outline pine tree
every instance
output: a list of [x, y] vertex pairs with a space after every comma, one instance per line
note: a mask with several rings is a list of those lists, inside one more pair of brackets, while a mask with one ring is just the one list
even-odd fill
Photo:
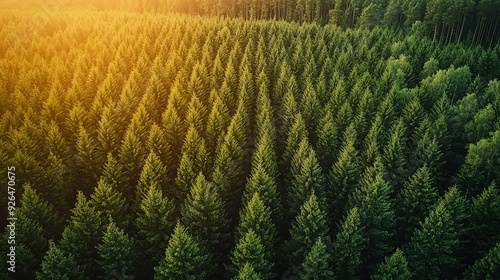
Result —
[[119, 191], [123, 194], [130, 194], [131, 192], [127, 181], [125, 177], [122, 165], [120, 164], [112, 154], [107, 154], [107, 161], [102, 172], [100, 180], [104, 181], [104, 183], [108, 185], [113, 189]]
[[472, 280], [476, 280], [485, 279], [492, 280], [497, 278], [500, 273], [500, 243], [496, 243], [487, 253], [484, 257], [476, 261], [463, 275], [463, 279]]
[[296, 215], [299, 211], [300, 208], [313, 192], [323, 201], [325, 179], [323, 176], [321, 168], [317, 160], [315, 152], [308, 144], [307, 139], [303, 139], [300, 143], [296, 152], [292, 160], [291, 169], [290, 173], [292, 177], [288, 194], [288, 202], [289, 210], [292, 215]]
[[96, 260], [101, 267], [103, 278], [109, 279], [115, 277], [120, 273], [123, 275], [134, 271], [134, 240], [130, 237], [121, 229], [114, 224], [111, 219], [102, 238], [102, 242], [96, 247], [100, 258]]
[[255, 271], [254, 267], [249, 263], [247, 262], [239, 271], [237, 276], [232, 279], [237, 280], [259, 280], [263, 279], [261, 276], [261, 274], [256, 272]]
[[[164, 130], [159, 126], [154, 123], [149, 132], [149, 137], [147, 143], [147, 148], [158, 156], [160, 160], [164, 164], [167, 169], [167, 174], [171, 174], [173, 169], [171, 165], [173, 164], [172, 153], [172, 147], [171, 147]], [[168, 179], [170, 177], [166, 176], [168, 177], [164, 179]]]
[[135, 238], [139, 254], [138, 259], [144, 260], [143, 264], [138, 270], [139, 275], [143, 275], [148, 278], [153, 277], [153, 268], [159, 262], [164, 250], [168, 245], [169, 238], [174, 228], [174, 211], [175, 205], [172, 200], [164, 197], [161, 190], [154, 186], [150, 186], [147, 194], [141, 202], [140, 209], [137, 214], [137, 217], [134, 223], [137, 229], [137, 234]]
[[218, 95], [214, 100], [211, 111], [208, 117], [206, 128], [207, 149], [211, 154], [215, 154], [216, 148], [222, 144], [224, 137], [224, 133], [227, 129], [230, 122], [230, 118], [229, 111], [226, 105]]
[[472, 200], [471, 208], [470, 225], [471, 230], [469, 234], [471, 242], [470, 244], [469, 255], [472, 255], [476, 259], [485, 255], [487, 251], [500, 241], [500, 192], [497, 188], [496, 183], [492, 183], [489, 187], [484, 190], [483, 193]]
[[199, 172], [207, 173], [207, 164], [209, 156], [207, 152], [204, 139], [199, 134], [197, 130], [192, 125], [188, 131], [182, 149], [182, 157], [175, 181], [178, 188], [177, 192], [175, 194], [180, 202], [185, 198], [192, 186], [195, 182]]
[[274, 259], [277, 239], [277, 233], [275, 225], [271, 219], [271, 213], [269, 205], [265, 205], [258, 192], [255, 192], [253, 196], [243, 208], [240, 213], [240, 218], [239, 223], [235, 231], [235, 237], [236, 241], [240, 240], [251, 228], [260, 239], [265, 250], [265, 255], [267, 260], [271, 261]]
[[[146, 151], [144, 147], [145, 142], [141, 142], [140, 137], [133, 132], [130, 128], [126, 133], [121, 146], [119, 150], [118, 159], [119, 162], [123, 168], [124, 173], [124, 177], [129, 187], [128, 189], [132, 190], [132, 186], [136, 186], [139, 178], [143, 164], [144, 160], [147, 155]], [[133, 197], [133, 193], [125, 193], [125, 197]], [[143, 137], [147, 137], [144, 134]]]
[[85, 279], [84, 271], [77, 263], [74, 258], [72, 254], [68, 254], [59, 248], [51, 241], [49, 245], [49, 249], [47, 252], [41, 265], [41, 270], [36, 273], [36, 279], [45, 280], [45, 279], [52, 280], [73, 280]]
[[338, 138], [336, 127], [334, 121], [330, 107], [327, 105], [324, 116], [320, 119], [317, 131], [317, 145], [316, 150], [318, 155], [318, 159], [322, 166], [324, 170], [330, 169], [333, 164], [338, 152], [337, 150]]
[[265, 249], [261, 242], [260, 238], [251, 228], [238, 242], [230, 257], [231, 264], [227, 266], [228, 275], [230, 278], [237, 276], [239, 271], [247, 264], [251, 265], [254, 268], [254, 272], [260, 274], [263, 279], [269, 279], [273, 276], [271, 270], [274, 264], [265, 259]]
[[190, 234], [202, 242], [201, 245], [206, 246], [213, 256], [213, 262], [217, 263], [223, 258], [223, 254], [228, 249], [227, 238], [229, 232], [227, 215], [224, 203], [219, 194], [212, 183], [206, 181], [205, 176], [200, 172], [197, 177], [196, 181], [193, 185], [190, 192], [185, 201], [181, 213], [181, 220]]
[[362, 273], [367, 275], [374, 271], [374, 264], [381, 262], [385, 256], [389, 253], [391, 249], [390, 242], [395, 230], [395, 223], [396, 219], [391, 199], [391, 188], [382, 178], [382, 174], [378, 174], [374, 180], [362, 183], [360, 188], [356, 190], [351, 199], [350, 205], [356, 206], [359, 210], [360, 221], [363, 228], [363, 236], [366, 246], [363, 248], [361, 260], [365, 264]]
[[396, 207], [398, 214], [398, 231], [402, 236], [401, 243], [406, 243], [409, 239], [414, 230], [428, 215], [432, 208], [438, 200], [438, 193], [436, 188], [430, 175], [429, 170], [425, 164], [415, 172], [415, 174], [404, 183], [404, 187], [399, 193], [396, 203]]
[[335, 243], [333, 248], [336, 272], [334, 275], [339, 279], [360, 279], [361, 259], [361, 251], [364, 246], [365, 242], [363, 238], [363, 227], [362, 229], [358, 208], [354, 207], [348, 213], [344, 221], [341, 225], [337, 234]]
[[117, 190], [112, 188], [112, 186], [106, 183], [102, 178], [98, 183], [97, 187], [91, 195], [90, 203], [93, 208], [99, 212], [103, 221], [111, 218], [116, 221], [117, 225], [123, 228], [127, 228], [129, 221], [129, 217], [127, 213], [128, 204], [123, 196], [123, 194]]
[[77, 178], [77, 189], [84, 191], [85, 194], [90, 194], [92, 190], [91, 188], [96, 185], [99, 173], [100, 175], [100, 160], [97, 153], [97, 146], [94, 140], [90, 137], [85, 128], [81, 125], [79, 132], [76, 146], [77, 152], [75, 156], [75, 163], [76, 167], [75, 174], [75, 178]]
[[210, 254], [205, 251], [200, 245], [188, 232], [180, 223], [178, 223], [169, 241], [168, 246], [165, 251], [165, 256], [155, 268], [155, 279], [201, 279], [199, 280], [206, 279], [208, 275], [207, 268], [210, 264], [211, 258]]
[[419, 279], [435, 279], [442, 278], [458, 270], [457, 250], [461, 245], [461, 237], [465, 231], [465, 226], [464, 222], [467, 217], [465, 212], [466, 202], [464, 198], [460, 195], [456, 187], [448, 191], [421, 225], [421, 228], [416, 229], [405, 249], [409, 264], [411, 269]]
[[307, 139], [307, 132], [305, 124], [301, 114], [299, 112], [295, 117], [293, 124], [289, 128], [287, 135], [286, 145], [283, 153], [282, 168], [281, 170], [286, 171], [282, 174], [287, 174], [290, 167], [292, 163], [293, 158], [299, 148], [300, 143], [305, 139]]
[[379, 265], [376, 273], [371, 276], [371, 280], [407, 280], [411, 279], [412, 275], [408, 267], [408, 263], [402, 251], [398, 248], [395, 253], [388, 257], [386, 257], [384, 262]]
[[97, 276], [97, 268], [94, 264], [94, 260], [97, 259], [97, 254], [96, 247], [98, 244], [102, 235], [103, 230], [102, 225], [102, 220], [98, 211], [92, 206], [83, 193], [79, 192], [77, 196], [77, 202], [75, 206], [72, 210], [72, 215], [68, 224], [65, 228], [63, 232], [59, 247], [66, 254], [73, 255], [79, 266], [84, 270], [84, 274], [89, 277], [94, 278]]
[[404, 137], [405, 133], [405, 129], [404, 124], [401, 118], [397, 123], [393, 125], [391, 129], [391, 133], [387, 144], [384, 149], [382, 157], [384, 165], [386, 169], [386, 180], [393, 186], [398, 189], [406, 176], [407, 171], [405, 167], [405, 154], [406, 148], [405, 146], [406, 140]]
[[300, 279], [309, 280], [323, 280], [334, 279], [333, 271], [331, 269], [330, 265], [330, 261], [331, 257], [327, 251], [327, 248], [321, 238], [318, 238], [316, 242], [313, 246], [310, 251], [307, 255], [302, 265], [302, 270], [300, 274]]
[[327, 195], [330, 202], [329, 212], [334, 222], [340, 221], [344, 212], [344, 208], [348, 200], [349, 195], [357, 188], [358, 183], [361, 173], [361, 169], [358, 156], [358, 153], [354, 146], [354, 143], [350, 142], [343, 147], [338, 159], [332, 167], [328, 177], [328, 190]]
[[137, 209], [140, 203], [147, 194], [149, 190], [150, 186], [154, 186], [161, 190], [165, 193], [168, 191], [167, 186], [168, 179], [167, 178], [167, 170], [158, 155], [151, 151], [144, 163], [139, 179], [136, 189], [136, 193], [135, 195], [136, 201], [135, 205]]
[[284, 244], [285, 251], [288, 255], [284, 258], [289, 260], [290, 265], [295, 266], [299, 266], [304, 260], [304, 258], [311, 249], [318, 238], [326, 238], [329, 231], [327, 223], [327, 215], [319, 202], [317, 197], [313, 191], [312, 193], [307, 201], [300, 207], [300, 212], [292, 223], [290, 230], [291, 239]]

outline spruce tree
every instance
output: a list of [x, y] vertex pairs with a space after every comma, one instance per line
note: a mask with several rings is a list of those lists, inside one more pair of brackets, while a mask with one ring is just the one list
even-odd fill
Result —
[[292, 222], [290, 230], [291, 239], [285, 242], [284, 247], [284, 251], [287, 255], [285, 257], [291, 266], [298, 266], [303, 262], [305, 257], [311, 249], [318, 238], [326, 238], [329, 231], [327, 223], [327, 215], [314, 192], [312, 192], [308, 199], [301, 207], [300, 212]]
[[123, 167], [116, 159], [112, 154], [107, 154], [107, 161], [105, 165], [104, 164], [104, 169], [99, 180], [103, 180], [105, 184], [109, 185], [113, 189], [119, 191], [124, 195], [132, 193], [130, 189], [127, 181], [125, 177]]
[[60, 249], [52, 240], [49, 244], [49, 249], [47, 252], [41, 265], [41, 270], [36, 273], [36, 279], [45, 280], [45, 279], [52, 280], [76, 280], [85, 279], [84, 271], [77, 263], [74, 258], [72, 254], [69, 254]]
[[479, 280], [485, 279], [490, 280], [497, 279], [500, 274], [500, 243], [496, 243], [487, 253], [484, 257], [476, 261], [463, 275], [463, 279], [469, 280]]
[[457, 257], [458, 248], [460, 248], [461, 238], [465, 230], [465, 226], [464, 222], [467, 216], [465, 211], [466, 203], [465, 199], [460, 195], [456, 187], [449, 190], [421, 224], [421, 228], [416, 229], [411, 237], [410, 242], [406, 245], [405, 250], [411, 270], [415, 273], [415, 277], [422, 279], [436, 279], [445, 277], [455, 272], [459, 269], [459, 261]]
[[168, 180], [167, 175], [167, 170], [165, 166], [162, 162], [158, 155], [151, 151], [150, 153], [144, 162], [142, 169], [136, 189], [135, 200], [136, 198], [135, 208], [137, 209], [139, 205], [149, 190], [150, 186], [155, 186], [159, 189], [164, 193], [168, 192], [167, 185]]
[[213, 256], [213, 262], [218, 263], [222, 259], [224, 254], [228, 248], [226, 241], [229, 233], [229, 225], [224, 203], [217, 190], [211, 182], [207, 182], [204, 175], [200, 172], [185, 201], [181, 213], [181, 220], [187, 230], [193, 237], [202, 242], [200, 245], [206, 246], [207, 250], [211, 252]]
[[271, 219], [271, 213], [269, 205], [265, 205], [258, 192], [256, 192], [240, 212], [240, 219], [235, 231], [235, 237], [236, 241], [240, 240], [251, 228], [261, 240], [263, 247], [264, 245], [266, 259], [270, 261], [274, 259], [277, 239], [277, 234], [275, 225]]
[[361, 225], [360, 217], [358, 208], [354, 207], [348, 213], [345, 219], [341, 225], [337, 234], [333, 249], [335, 265], [335, 276], [339, 279], [360, 279], [361, 259], [361, 253], [362, 249], [365, 245], [365, 241], [363, 237], [363, 229]]
[[303, 139], [300, 143], [296, 152], [292, 160], [291, 168], [290, 172], [292, 177], [288, 194], [288, 204], [290, 213], [294, 216], [298, 213], [300, 208], [313, 192], [323, 201], [325, 179], [323, 175], [315, 153], [308, 143], [307, 139]]
[[231, 263], [227, 267], [228, 276], [232, 278], [238, 275], [238, 273], [246, 264], [250, 264], [254, 268], [254, 272], [260, 274], [263, 279], [269, 279], [273, 276], [271, 270], [274, 264], [266, 260], [264, 245], [263, 247], [260, 237], [251, 229], [238, 241], [230, 256]]
[[300, 279], [309, 280], [325, 280], [334, 279], [334, 275], [330, 265], [331, 257], [327, 251], [327, 248], [321, 238], [318, 238], [317, 240], [306, 257], [302, 265], [302, 269], [300, 275]]
[[96, 247], [100, 241], [103, 231], [102, 220], [99, 213], [91, 204], [82, 192], [79, 192], [77, 196], [77, 202], [75, 206], [72, 210], [72, 215], [68, 224], [63, 231], [59, 247], [65, 254], [73, 255], [78, 264], [83, 270], [86, 277], [95, 278], [98, 270], [94, 262], [97, 257]]
[[134, 222], [137, 229], [137, 234], [135, 237], [139, 254], [137, 258], [144, 260], [143, 264], [138, 270], [139, 274], [149, 278], [153, 277], [153, 267], [158, 264], [163, 253], [168, 244], [169, 238], [173, 231], [174, 227], [174, 222], [173, 217], [175, 205], [172, 200], [163, 196], [162, 191], [155, 186], [150, 186], [148, 193], [141, 202], [140, 209]]
[[371, 277], [372, 280], [411, 280], [412, 274], [408, 267], [408, 263], [402, 251], [398, 248], [395, 253], [388, 257], [386, 257], [384, 262], [379, 264], [377, 271]]
[[430, 174], [429, 170], [425, 164], [415, 172], [415, 174], [404, 183], [403, 189], [399, 192], [396, 203], [396, 207], [398, 215], [398, 231], [402, 238], [401, 243], [406, 243], [409, 239], [414, 230], [428, 215], [432, 208], [438, 200], [438, 193]]
[[134, 264], [134, 240], [126, 234], [123, 230], [116, 226], [114, 222], [111, 219], [102, 238], [102, 242], [97, 247], [97, 251], [99, 255], [99, 259], [96, 260], [101, 267], [103, 278], [109, 279], [121, 274], [122, 276], [135, 271]]
[[91, 195], [91, 199], [90, 202], [91, 206], [99, 212], [103, 221], [111, 218], [122, 228], [127, 228], [129, 221], [129, 217], [127, 213], [128, 204], [122, 194], [122, 193], [117, 190], [112, 188], [112, 186], [106, 183], [102, 178], [98, 183], [97, 187]]
[[207, 278], [209, 274], [206, 268], [210, 266], [211, 257], [189, 233], [180, 223], [178, 223], [169, 241], [168, 246], [165, 251], [165, 255], [160, 262], [158, 266], [155, 267], [155, 279], [185, 279], [202, 280]]

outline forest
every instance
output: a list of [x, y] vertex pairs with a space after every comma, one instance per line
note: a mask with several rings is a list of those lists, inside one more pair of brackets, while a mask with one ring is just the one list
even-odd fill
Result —
[[[500, 27], [498, 23], [500, 5], [493, 1], [459, 1], [456, 7], [444, 0], [414, 1], [284, 1], [89, 1], [90, 5], [73, 5], [73, 0], [56, 0], [54, 4], [36, 8], [0, 6], [0, 51], [0, 206], [0, 242], [2, 266], [0, 279], [322, 279], [500, 279]], [[6, 269], [15, 252], [15, 272]]]

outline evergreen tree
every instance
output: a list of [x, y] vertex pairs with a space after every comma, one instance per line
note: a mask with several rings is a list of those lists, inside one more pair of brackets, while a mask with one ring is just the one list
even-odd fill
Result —
[[180, 202], [185, 198], [192, 186], [195, 182], [199, 172], [207, 173], [207, 162], [209, 156], [207, 152], [204, 139], [199, 134], [197, 130], [192, 125], [188, 131], [182, 149], [182, 156], [176, 179], [176, 184], [179, 188], [175, 194]]
[[188, 232], [180, 223], [178, 223], [169, 241], [168, 246], [165, 251], [165, 256], [155, 268], [156, 273], [154, 279], [206, 279], [208, 275], [207, 266], [208, 268], [212, 258]]
[[390, 241], [394, 233], [396, 219], [391, 199], [390, 200], [391, 191], [390, 187], [383, 179], [380, 173], [375, 179], [367, 182], [363, 182], [360, 188], [356, 190], [351, 199], [352, 203], [351, 205], [355, 205], [359, 210], [360, 221], [363, 228], [363, 237], [366, 245], [362, 251], [361, 259], [364, 266], [362, 273], [369, 274], [375, 270], [374, 265], [382, 261], [383, 259], [391, 250]]
[[[140, 137], [133, 132], [130, 128], [126, 133], [121, 146], [119, 150], [118, 158], [119, 162], [123, 168], [124, 176], [128, 185], [128, 189], [132, 190], [132, 186], [136, 186], [139, 178], [145, 157], [147, 156], [144, 146], [145, 143], [141, 142]], [[125, 197], [133, 197], [133, 193], [125, 193]], [[147, 135], [143, 135], [144, 137]]]
[[111, 218], [116, 221], [117, 225], [123, 228], [127, 228], [129, 221], [129, 216], [127, 215], [127, 211], [128, 205], [125, 199], [121, 193], [109, 185], [102, 179], [100, 179], [97, 187], [91, 195], [90, 203], [92, 207], [100, 213], [103, 221]]
[[487, 253], [484, 257], [476, 261], [464, 274], [464, 279], [477, 280], [481, 279], [485, 279], [492, 280], [497, 278], [500, 273], [500, 243], [496, 243]]
[[[171, 147], [164, 130], [158, 125], [153, 124], [149, 133], [149, 137], [147, 142], [147, 146], [149, 150], [157, 155], [162, 163], [164, 163], [167, 170], [167, 175], [172, 173], [173, 168], [171, 165], [173, 164], [172, 153], [172, 147]], [[166, 176], [168, 177], [164, 179], [168, 179], [170, 177]], [[166, 183], [170, 181], [164, 182]]]
[[384, 262], [379, 265], [376, 273], [371, 276], [371, 279], [376, 280], [407, 280], [411, 279], [412, 275], [408, 267], [408, 263], [402, 251], [398, 248], [395, 253], [390, 256], [391, 257], [386, 257]]
[[116, 226], [111, 220], [106, 229], [102, 238], [102, 242], [96, 247], [100, 258], [96, 261], [101, 267], [103, 274], [103, 278], [108, 279], [115, 277], [119, 273], [123, 274], [133, 272], [134, 270], [134, 240], [124, 233], [124, 231]]
[[239, 271], [237, 276], [232, 279], [237, 280], [259, 280], [263, 279], [260, 274], [260, 273], [255, 272], [255, 270], [253, 266], [249, 263], [247, 262]]
[[319, 204], [318, 199], [313, 191], [308, 200], [300, 207], [300, 212], [292, 223], [290, 230], [291, 239], [284, 244], [285, 251], [288, 255], [284, 257], [289, 260], [289, 263], [293, 266], [298, 266], [303, 262], [305, 257], [311, 249], [318, 238], [326, 238], [329, 231], [326, 214], [321, 205]]
[[334, 275], [339, 279], [360, 279], [361, 259], [361, 251], [364, 246], [365, 241], [363, 238], [363, 227], [362, 229], [358, 208], [354, 207], [348, 213], [344, 221], [341, 225], [337, 234], [333, 249], [334, 255], [336, 273]]
[[75, 156], [75, 163], [76, 167], [75, 174], [75, 178], [77, 178], [77, 189], [84, 191], [85, 194], [90, 194], [92, 190], [92, 186], [95, 186], [97, 182], [98, 176], [100, 173], [100, 160], [97, 153], [97, 146], [94, 140], [90, 137], [85, 128], [81, 125], [79, 132], [76, 146], [77, 152]]
[[105, 184], [109, 186], [114, 190], [120, 191], [123, 194], [130, 194], [131, 191], [125, 177], [122, 165], [120, 164], [112, 154], [107, 154], [107, 161], [102, 172], [100, 180], [102, 180]]
[[383, 163], [386, 169], [386, 180], [393, 186], [398, 189], [406, 176], [407, 172], [405, 166], [405, 154], [406, 148], [405, 146], [406, 140], [404, 137], [405, 133], [405, 129], [402, 118], [391, 128], [391, 133], [387, 144], [384, 149], [383, 156], [382, 154]]
[[136, 189], [135, 200], [136, 198], [136, 210], [139, 206], [139, 205], [148, 192], [150, 187], [154, 186], [161, 190], [165, 193], [168, 191], [167, 186], [167, 170], [158, 155], [151, 151], [144, 163], [139, 179]]
[[169, 237], [173, 231], [174, 225], [173, 215], [175, 206], [172, 200], [163, 197], [162, 192], [155, 186], [150, 186], [148, 193], [141, 202], [140, 209], [134, 222], [137, 229], [137, 234], [135, 238], [137, 242], [138, 253], [138, 259], [144, 260], [143, 264], [138, 270], [139, 275], [143, 275], [149, 278], [153, 277], [153, 267], [158, 264], [165, 248], [168, 246]]
[[398, 231], [402, 236], [401, 243], [406, 243], [409, 239], [414, 230], [428, 215], [432, 208], [438, 200], [438, 193], [436, 188], [430, 175], [429, 170], [425, 164], [424, 166], [418, 169], [413, 176], [406, 181], [402, 190], [399, 192], [396, 204], [396, 208], [398, 213]]
[[358, 153], [354, 146], [354, 143], [350, 142], [343, 147], [338, 159], [332, 167], [328, 177], [328, 190], [327, 194], [329, 203], [329, 212], [334, 222], [340, 221], [342, 216], [344, 213], [344, 208], [347, 203], [349, 196], [357, 186], [361, 173], [361, 169], [358, 157]]
[[74, 258], [72, 254], [68, 254], [59, 248], [51, 241], [49, 245], [49, 249], [47, 252], [41, 265], [41, 270], [36, 273], [36, 279], [45, 280], [45, 279], [52, 280], [73, 280], [85, 279], [84, 271], [77, 263]]
[[[212, 253], [214, 263], [218, 263], [222, 259], [224, 254], [228, 248], [228, 244], [226, 242], [229, 231], [227, 215], [224, 204], [217, 190], [212, 183], [206, 181], [205, 176], [200, 172], [185, 201], [181, 213], [181, 220], [185, 227], [192, 236], [202, 242], [200, 245], [206, 246], [208, 250]], [[210, 270], [208, 266], [206, 270]]]
[[469, 254], [477, 259], [478, 258], [485, 255], [487, 251], [500, 241], [500, 193], [495, 183], [492, 183], [489, 187], [484, 190], [482, 194], [472, 200], [471, 208], [470, 225], [471, 230], [469, 234], [471, 242], [470, 245]]
[[292, 215], [296, 215], [298, 213], [301, 206], [309, 197], [314, 191], [321, 200], [320, 204], [323, 204], [323, 198], [325, 179], [322, 173], [321, 168], [316, 158], [316, 155], [313, 149], [308, 144], [307, 139], [303, 139], [300, 143], [296, 152], [292, 160], [292, 164], [290, 173], [292, 177], [291, 184], [288, 194], [288, 202], [289, 210]]
[[277, 234], [275, 225], [271, 219], [271, 212], [269, 206], [265, 205], [258, 192], [256, 192], [244, 207], [240, 213], [240, 218], [239, 223], [235, 231], [235, 237], [236, 241], [240, 240], [250, 229], [254, 231], [257, 236], [259, 236], [263, 246], [264, 246], [266, 259], [270, 261], [274, 259], [277, 239]]
[[258, 273], [264, 279], [269, 279], [272, 275], [271, 269], [274, 265], [265, 258], [265, 249], [261, 242], [260, 238], [251, 228], [238, 242], [230, 257], [231, 264], [227, 266], [228, 276], [233, 277], [237, 276], [239, 271], [243, 269], [246, 264], [251, 265], [254, 269], [254, 273]]
[[78, 265], [83, 269], [85, 277], [95, 278], [97, 275], [97, 268], [93, 261], [98, 258], [96, 248], [100, 240], [103, 231], [102, 224], [102, 220], [98, 211], [92, 206], [83, 193], [79, 192], [77, 196], [77, 202], [75, 206], [72, 210], [72, 215], [68, 224], [65, 228], [63, 232], [59, 247], [66, 255], [73, 255]]
[[330, 255], [328, 254], [326, 245], [323, 242], [321, 238], [318, 238], [316, 242], [311, 249], [311, 250], [307, 255], [302, 265], [302, 270], [300, 274], [300, 279], [309, 280], [307, 279], [316, 280], [323, 280], [334, 279], [333, 271], [331, 270], [330, 263]]
[[452, 188], [448, 192], [440, 201], [421, 225], [421, 228], [416, 229], [405, 249], [411, 271], [415, 272], [415, 277], [423, 279], [435, 279], [442, 278], [452, 273], [457, 270], [458, 262], [456, 253], [461, 244], [461, 236], [465, 233], [464, 222], [466, 218], [465, 205], [466, 201], [459, 193], [457, 188]]

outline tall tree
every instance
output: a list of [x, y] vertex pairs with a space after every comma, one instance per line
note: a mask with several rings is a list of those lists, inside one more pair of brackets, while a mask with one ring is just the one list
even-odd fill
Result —
[[464, 279], [476, 280], [483, 279], [496, 279], [497, 276], [500, 275], [500, 243], [496, 243], [487, 253], [484, 257], [476, 261], [464, 274]]
[[398, 248], [391, 256], [385, 258], [385, 261], [378, 266], [376, 273], [371, 276], [371, 280], [396, 280], [400, 279], [403, 280], [407, 280], [411, 279], [412, 275], [408, 267], [408, 263], [402, 251]]
[[265, 253], [265, 249], [258, 235], [251, 229], [238, 241], [238, 242], [235, 248], [230, 255], [230, 260], [231, 262], [227, 267], [228, 276], [232, 277], [237, 276], [238, 273], [247, 263], [254, 267], [254, 272], [260, 274], [263, 279], [268, 279], [273, 276], [271, 270], [273, 266], [273, 263], [266, 260]]
[[70, 280], [74, 279], [76, 280], [85, 279], [84, 271], [77, 263], [74, 258], [72, 254], [68, 254], [59, 248], [57, 246], [54, 242], [50, 241], [49, 248], [41, 265], [41, 270], [36, 273], [36, 279], [44, 280], [45, 279], [54, 280], [58, 279], [63, 280]]
[[92, 207], [98, 211], [101, 215], [102, 220], [104, 221], [111, 218], [116, 221], [117, 225], [123, 228], [127, 227], [129, 222], [128, 209], [128, 204], [120, 191], [114, 189], [111, 185], [107, 184], [105, 180], [101, 179], [98, 183], [97, 187], [91, 195], [90, 203]]
[[341, 225], [337, 234], [335, 243], [334, 244], [334, 259], [336, 263], [335, 268], [335, 276], [341, 279], [356, 279], [360, 278], [361, 260], [361, 251], [364, 246], [365, 241], [363, 237], [362, 229], [358, 208], [354, 207], [348, 213], [344, 221]]
[[211, 255], [204, 250], [200, 245], [188, 232], [180, 223], [178, 223], [171, 237], [165, 252], [165, 256], [155, 268], [155, 279], [206, 279], [209, 274], [206, 267], [209, 267]]
[[134, 240], [130, 237], [121, 229], [114, 224], [111, 219], [102, 238], [102, 243], [96, 246], [100, 258], [96, 260], [101, 267], [103, 278], [109, 279], [121, 274], [126, 276], [126, 273], [134, 273]]
[[[185, 201], [181, 213], [181, 220], [185, 227], [191, 235], [202, 243], [200, 245], [206, 246], [213, 256], [213, 265], [214, 269], [222, 259], [224, 254], [228, 249], [228, 245], [226, 241], [229, 234], [228, 221], [227, 215], [224, 203], [217, 190], [211, 182], [206, 181], [205, 176], [200, 172], [197, 177], [196, 181], [192, 187], [190, 192]], [[211, 268], [207, 267], [208, 271]]]
[[326, 238], [329, 231], [326, 212], [322, 207], [318, 200], [318, 199], [313, 190], [307, 201], [300, 207], [300, 212], [292, 223], [290, 230], [291, 239], [285, 242], [284, 247], [284, 252], [286, 252], [287, 256], [285, 256], [291, 266], [299, 266], [303, 262], [305, 257], [311, 249], [318, 238]]
[[321, 238], [318, 238], [317, 240], [306, 257], [302, 265], [302, 270], [300, 274], [300, 279], [309, 280], [325, 280], [334, 279], [334, 275], [330, 265], [330, 261], [331, 257], [327, 251], [327, 248]]
[[143, 265], [138, 270], [139, 274], [149, 278], [153, 277], [153, 267], [159, 263], [161, 256], [168, 245], [169, 238], [173, 231], [174, 227], [174, 211], [175, 205], [172, 199], [164, 197], [161, 190], [154, 185], [149, 187], [147, 195], [142, 199], [139, 212], [137, 213], [137, 217], [134, 223], [137, 229], [137, 235], [134, 237], [137, 242], [138, 253], [138, 258], [144, 260]]

